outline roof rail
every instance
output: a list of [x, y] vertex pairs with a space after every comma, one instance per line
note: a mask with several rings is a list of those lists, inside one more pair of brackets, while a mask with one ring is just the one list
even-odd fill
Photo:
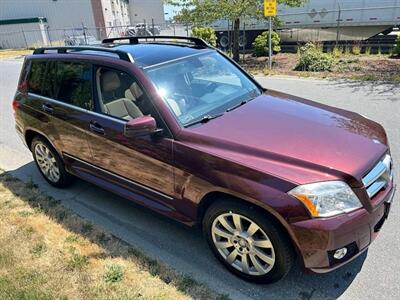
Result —
[[57, 53], [63, 54], [76, 51], [90, 51], [103, 52], [110, 53], [118, 55], [119, 59], [124, 60], [129, 62], [133, 62], [132, 56], [128, 53], [117, 49], [101, 47], [89, 46], [64, 46], [62, 47], [52, 47], [38, 48], [34, 50], [33, 54], [35, 55], [40, 54], [45, 54], [47, 50], [48, 51], [57, 51]]
[[198, 47], [205, 47], [207, 48], [212, 47], [206, 42], [200, 38], [193, 37], [173, 36], [130, 36], [126, 37], [108, 38], [102, 41], [102, 43], [106, 44], [110, 43], [114, 43], [115, 41], [119, 41], [128, 40], [130, 44], [140, 44], [139, 38], [141, 40], [145, 40], [151, 42], [151, 41], [164, 40], [181, 41], [181, 40], [190, 42], [191, 43]]

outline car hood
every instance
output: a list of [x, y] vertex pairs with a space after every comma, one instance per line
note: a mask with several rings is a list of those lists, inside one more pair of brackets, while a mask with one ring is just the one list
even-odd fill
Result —
[[360, 186], [362, 177], [384, 154], [387, 150], [387, 139], [384, 129], [378, 124], [358, 114], [324, 105], [293, 96], [273, 91], [269, 91], [261, 96], [238, 108], [204, 124], [187, 128], [183, 136], [187, 136], [187, 141], [195, 147], [231, 161], [257, 169], [269, 174], [287, 179], [298, 184], [327, 180], [344, 179], [354, 186]]

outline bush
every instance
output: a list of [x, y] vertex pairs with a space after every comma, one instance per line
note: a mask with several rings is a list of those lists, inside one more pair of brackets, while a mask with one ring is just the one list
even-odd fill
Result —
[[330, 71], [334, 64], [334, 59], [331, 54], [325, 53], [313, 43], [309, 43], [304, 46], [300, 48], [300, 58], [298, 63], [295, 69], [301, 71], [309, 71], [313, 72], [326, 71]]
[[396, 56], [400, 56], [400, 35], [399, 35], [396, 41], [396, 45], [394, 49], [393, 54]]
[[339, 47], [334, 47], [332, 51], [332, 53], [333, 57], [337, 58], [341, 57], [343, 53], [343, 49]]
[[[268, 43], [269, 31], [264, 32], [258, 36], [256, 38], [252, 44], [256, 56], [265, 56], [269, 54], [269, 47]], [[280, 42], [281, 42], [280, 37], [276, 32], [272, 32], [272, 38], [271, 36], [272, 42], [272, 50], [274, 53], [278, 53], [281, 51]]]
[[200, 38], [206, 41], [206, 42], [212, 46], [216, 47], [217, 43], [217, 37], [215, 33], [215, 30], [209, 27], [193, 27], [192, 30], [192, 36]]

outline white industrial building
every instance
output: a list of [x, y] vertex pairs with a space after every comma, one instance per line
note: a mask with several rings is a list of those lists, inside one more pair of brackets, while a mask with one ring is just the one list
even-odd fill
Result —
[[141, 23], [145, 22], [149, 24], [152, 22], [157, 25], [163, 24], [165, 22], [164, 7], [162, 0], [129, 0], [130, 10], [130, 16], [131, 24]]
[[129, 25], [145, 21], [150, 22], [153, 18], [155, 23], [164, 23], [163, 0], [157, 0], [0, 0], [0, 48], [36, 47], [43, 45], [52, 45], [63, 44], [65, 38], [71, 35], [79, 35], [85, 27], [85, 33], [99, 39], [109, 36], [117, 36]]

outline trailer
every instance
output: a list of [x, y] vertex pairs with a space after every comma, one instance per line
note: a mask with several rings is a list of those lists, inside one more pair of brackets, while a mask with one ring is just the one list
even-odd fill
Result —
[[[282, 43], [302, 43], [310, 41], [326, 42], [339, 41], [364, 41], [381, 33], [387, 34], [393, 31], [400, 23], [400, 0], [309, 0], [304, 6], [292, 8], [285, 5], [279, 5], [277, 15], [280, 21], [277, 30], [281, 37]], [[250, 48], [252, 43], [256, 37], [264, 31], [268, 30], [268, 20], [242, 19], [241, 24], [240, 47], [246, 49]], [[216, 31], [220, 48], [227, 48], [230, 44], [231, 38], [232, 24], [227, 21], [221, 21], [214, 22], [212, 26]]]

